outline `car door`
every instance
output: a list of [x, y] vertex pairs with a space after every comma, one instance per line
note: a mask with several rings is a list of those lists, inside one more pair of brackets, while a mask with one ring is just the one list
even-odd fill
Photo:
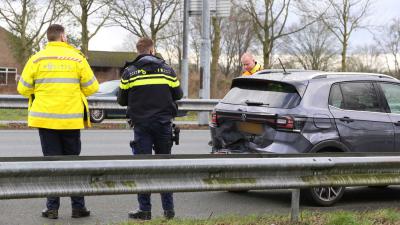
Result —
[[377, 84], [380, 88], [388, 107], [388, 115], [392, 122], [394, 126], [395, 138], [395, 150], [396, 152], [400, 152], [400, 84], [396, 83], [391, 83], [381, 82]]
[[335, 121], [339, 133], [340, 139], [352, 152], [390, 152], [394, 151], [394, 130], [392, 122], [384, 109], [383, 105], [378, 96], [378, 91], [375, 87], [372, 82], [360, 81], [354, 81], [350, 82], [345, 82], [334, 84], [331, 89], [329, 104], [329, 108]]

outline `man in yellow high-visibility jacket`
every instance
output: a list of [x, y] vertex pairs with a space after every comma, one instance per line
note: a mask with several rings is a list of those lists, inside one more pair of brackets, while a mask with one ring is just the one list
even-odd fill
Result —
[[252, 54], [248, 53], [244, 53], [241, 58], [241, 62], [243, 66], [243, 69], [244, 71], [242, 75], [244, 76], [248, 76], [253, 74], [263, 69], [261, 65], [256, 62]]
[[[90, 126], [88, 103], [85, 97], [95, 93], [98, 89], [98, 83], [85, 57], [76, 49], [68, 44], [63, 26], [57, 24], [49, 25], [47, 32], [47, 38], [49, 42], [45, 48], [32, 56], [28, 61], [25, 66], [18, 84], [17, 90], [22, 95], [29, 98], [28, 115], [28, 126], [38, 128], [42, 149], [44, 156], [65, 155], [79, 155], [81, 150], [80, 131], [85, 125]], [[72, 207], [72, 217], [76, 218], [89, 216], [91, 212], [86, 209], [83, 195], [71, 197]], [[60, 197], [48, 197], [46, 207], [41, 216], [53, 219], [57, 219], [60, 202]]]

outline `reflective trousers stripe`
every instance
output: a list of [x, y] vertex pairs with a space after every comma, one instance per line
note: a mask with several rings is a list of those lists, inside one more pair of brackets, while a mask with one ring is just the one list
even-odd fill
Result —
[[65, 119], [70, 119], [83, 118], [84, 114], [82, 113], [63, 114], [53, 113], [48, 113], [36, 112], [30, 111], [29, 114], [29, 116], [37, 117], [48, 118]]

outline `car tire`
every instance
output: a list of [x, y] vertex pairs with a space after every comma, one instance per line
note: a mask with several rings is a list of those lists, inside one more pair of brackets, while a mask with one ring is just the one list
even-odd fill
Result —
[[101, 123], [105, 118], [106, 114], [104, 110], [98, 109], [94, 109], [96, 110], [90, 110], [90, 118], [91, 122], [96, 123]]
[[301, 195], [304, 196], [307, 201], [313, 203], [313, 205], [316, 205], [326, 207], [334, 205], [337, 202], [341, 199], [345, 191], [345, 187], [340, 186], [342, 187], [323, 187], [304, 189], [302, 190]]

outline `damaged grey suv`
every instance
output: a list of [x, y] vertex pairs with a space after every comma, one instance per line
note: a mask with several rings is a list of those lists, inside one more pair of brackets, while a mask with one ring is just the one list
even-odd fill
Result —
[[[392, 77], [380, 74], [354, 73], [327, 73], [318, 71], [282, 70], [263, 70], [251, 76], [235, 78], [232, 82], [231, 89], [214, 109], [210, 125], [213, 153], [309, 153], [334, 152], [400, 152], [400, 82]], [[337, 202], [343, 195], [346, 187], [325, 187], [303, 190], [303, 194], [318, 205], [329, 206]]]

